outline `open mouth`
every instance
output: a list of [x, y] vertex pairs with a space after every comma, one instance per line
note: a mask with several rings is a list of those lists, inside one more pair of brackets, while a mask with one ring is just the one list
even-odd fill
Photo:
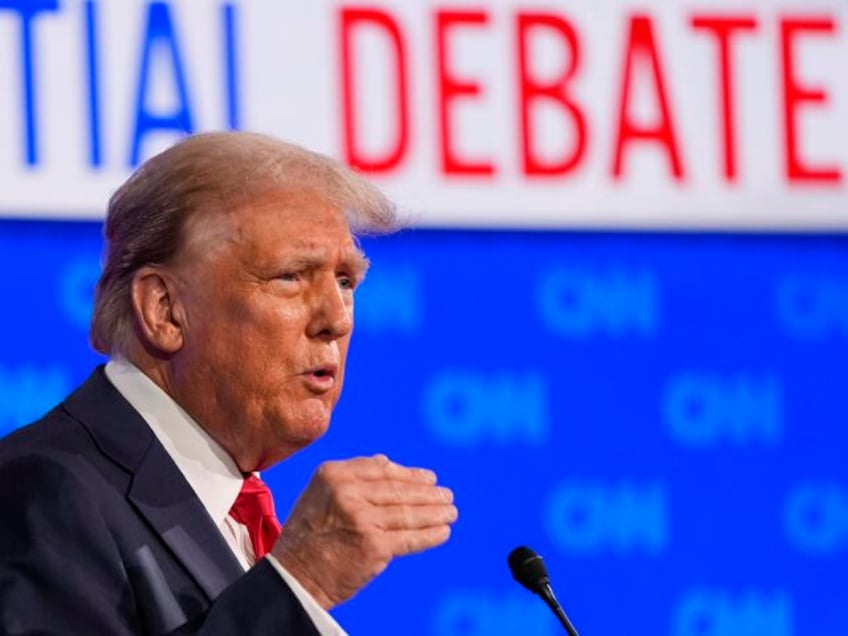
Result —
[[306, 376], [320, 382], [329, 382], [335, 378], [337, 371], [336, 367], [333, 365], [327, 365], [327, 366], [315, 368], [310, 370], [305, 373]]
[[309, 390], [316, 394], [324, 394], [332, 390], [336, 385], [335, 381], [336, 367], [332, 366], [327, 366], [313, 369], [306, 372], [302, 375]]

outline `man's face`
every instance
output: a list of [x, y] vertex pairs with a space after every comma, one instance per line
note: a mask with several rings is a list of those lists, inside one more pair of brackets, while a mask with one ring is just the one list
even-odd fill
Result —
[[234, 212], [195, 218], [189, 225], [187, 242], [174, 267], [178, 282], [177, 318], [182, 314], [184, 345], [173, 359], [173, 393], [178, 402], [231, 454], [244, 472], [269, 467], [317, 439], [325, 432], [342, 387], [347, 352], [353, 324], [353, 291], [364, 275], [367, 263], [355, 245], [343, 214], [315, 194], [290, 195], [275, 194]]

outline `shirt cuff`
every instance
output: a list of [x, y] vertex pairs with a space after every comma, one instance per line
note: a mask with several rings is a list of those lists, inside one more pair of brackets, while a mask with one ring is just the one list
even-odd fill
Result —
[[318, 604], [312, 596], [302, 586], [272, 555], [268, 554], [264, 558], [269, 561], [292, 591], [299, 601], [321, 636], [348, 636], [328, 612]]

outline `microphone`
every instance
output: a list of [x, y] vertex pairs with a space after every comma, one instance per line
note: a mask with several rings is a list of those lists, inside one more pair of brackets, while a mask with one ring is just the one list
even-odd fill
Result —
[[533, 550], [525, 546], [521, 546], [514, 549], [508, 556], [508, 565], [513, 576], [519, 583], [532, 592], [540, 596], [555, 614], [564, 627], [569, 636], [580, 636], [567, 616], [554, 595], [547, 570], [542, 557]]

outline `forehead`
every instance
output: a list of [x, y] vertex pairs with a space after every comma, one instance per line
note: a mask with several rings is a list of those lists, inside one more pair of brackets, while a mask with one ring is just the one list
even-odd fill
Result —
[[292, 252], [331, 252], [343, 257], [361, 254], [350, 231], [346, 213], [318, 193], [273, 192], [251, 202], [220, 211], [196, 215], [187, 225], [186, 246], [206, 252], [229, 248], [250, 253], [251, 259], [278, 258]]

